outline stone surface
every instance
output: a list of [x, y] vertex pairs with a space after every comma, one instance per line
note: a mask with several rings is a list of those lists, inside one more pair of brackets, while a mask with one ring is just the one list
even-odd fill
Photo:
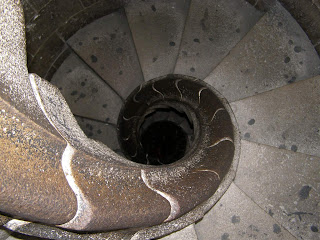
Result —
[[188, 12], [189, 0], [178, 0], [172, 1], [160, 0], [149, 0], [145, 1], [137, 1], [129, 3], [126, 7], [126, 13], [137, 51], [144, 76], [146, 81], [151, 79], [165, 75], [173, 72], [178, 54], [181, 38], [184, 28], [185, 20]]
[[72, 0], [68, 1], [58, 0], [50, 0], [52, 1], [47, 1], [35, 17], [26, 26], [26, 30], [27, 48], [28, 52], [34, 55], [36, 54], [39, 48], [51, 35], [57, 28], [65, 23], [70, 17], [83, 9], [83, 8], [79, 0]]
[[317, 156], [320, 157], [320, 76], [314, 78], [302, 81], [289, 85], [261, 94], [232, 103], [231, 106], [236, 116], [241, 133], [242, 138], [251, 141], [299, 152]]
[[20, 111], [28, 115], [32, 120], [54, 132], [56, 131], [50, 125], [40, 109], [34, 96], [28, 77], [27, 61], [26, 57], [25, 42], [24, 21], [22, 9], [18, 1], [10, 1], [0, 3], [0, 12], [2, 13], [0, 19], [0, 32], [1, 36], [0, 41], [0, 70], [1, 82], [0, 80], [1, 97], [5, 100], [9, 102]]
[[139, 62], [131, 35], [127, 20], [124, 11], [120, 10], [97, 20], [78, 31], [75, 35], [68, 40], [69, 44], [84, 61], [97, 73], [117, 92], [124, 98], [128, 96], [134, 88], [144, 81]]
[[173, 233], [165, 237], [159, 239], [162, 240], [198, 240], [197, 235], [195, 231], [195, 229], [194, 224], [193, 224], [179, 231]]
[[57, 33], [65, 40], [67, 40], [72, 36], [79, 30], [92, 22], [113, 12], [117, 10], [123, 6], [128, 0], [110, 0], [106, 1], [102, 0], [83, 0], [82, 3], [85, 6], [89, 6], [84, 9], [73, 15], [61, 26], [57, 29]]
[[[262, 15], [257, 10], [247, 2], [240, 0], [236, 1], [232, 0], [192, 0], [181, 43], [179, 55], [174, 72], [180, 74], [184, 74], [194, 76], [203, 79], [212, 71], [229, 52], [254, 25]], [[235, 11], [229, 9], [237, 9]]]
[[320, 42], [320, 24], [318, 24], [320, 21], [320, 16], [319, 12], [320, 8], [320, 1], [318, 0], [279, 0], [279, 1], [290, 13], [293, 16], [306, 32], [310, 40], [315, 44]]
[[294, 240], [295, 238], [283, 228], [270, 216], [265, 212], [238, 188], [235, 184], [231, 184], [231, 186], [219, 201], [204, 217], [200, 222], [195, 225], [196, 232], [199, 240], [216, 239], [227, 240], [250, 239], [284, 239], [288, 240], [290, 239]]
[[21, 0], [21, 2], [23, 9], [25, 21], [26, 25], [29, 21], [31, 21], [35, 14], [35, 10], [33, 8], [29, 3], [27, 0]]
[[243, 140], [241, 146], [241, 155], [235, 182], [240, 189], [246, 193], [249, 197], [278, 222], [289, 231], [298, 239], [319, 239], [320, 233], [315, 230], [319, 229], [320, 217], [320, 210], [319, 206], [320, 200], [320, 158], [293, 152], [264, 145], [253, 143]]
[[312, 44], [301, 28], [284, 8], [277, 4], [272, 11], [268, 12], [241, 41], [219, 65], [205, 80], [219, 91], [231, 102], [237, 100], [279, 87], [304, 79], [315, 76], [320, 73], [320, 62], [319, 57]]
[[1, 228], [0, 231], [0, 240], [6, 240], [10, 235], [8, 231], [3, 228]]
[[0, 194], [1, 203], [0, 207], [0, 211], [10, 216], [18, 216], [23, 219], [38, 221], [49, 224], [61, 224], [72, 219], [77, 210], [77, 201], [75, 196], [67, 181], [61, 164], [61, 160], [66, 144], [63, 139], [52, 134], [46, 129], [41, 127], [0, 98], [0, 124], [1, 128], [0, 135], [0, 144], [1, 148], [0, 163], [1, 167], [0, 172], [0, 181], [2, 184]]
[[62, 41], [58, 35], [54, 33], [50, 37], [45, 43], [41, 46], [36, 54], [28, 64], [29, 64], [28, 69], [30, 73], [35, 73], [39, 75], [40, 77], [45, 78], [46, 75], [48, 71], [54, 63], [55, 61], [59, 56], [65, 47], [65, 45], [64, 41]]
[[0, 215], [0, 226], [4, 225], [6, 223], [12, 219], [4, 215]]
[[122, 102], [119, 96], [98, 76], [82, 61], [75, 54], [71, 54], [63, 63], [52, 78], [51, 83], [58, 87], [65, 98], [72, 112], [76, 115], [111, 123], [117, 123], [118, 114], [122, 105]]
[[43, 8], [49, 3], [47, 2], [53, 1], [51, 0], [28, 0], [31, 5], [33, 6], [39, 11]]
[[110, 148], [115, 151], [120, 151], [120, 147], [118, 143], [118, 139], [117, 134], [116, 127], [115, 125], [111, 125], [106, 123], [97, 121], [93, 121], [89, 119], [78, 117], [76, 117], [76, 119], [79, 124], [79, 125], [87, 136], [92, 139], [97, 140], [105, 144]]

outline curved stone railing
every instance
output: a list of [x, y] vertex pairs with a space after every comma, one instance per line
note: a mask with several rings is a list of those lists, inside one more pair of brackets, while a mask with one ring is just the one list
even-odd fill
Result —
[[[1, 4], [2, 11], [0, 28], [1, 34], [1, 107], [0, 111], [1, 131], [0, 143], [1, 147], [1, 165], [0, 180], [1, 184], [0, 201], [0, 212], [30, 221], [53, 225], [72, 230], [101, 231], [128, 228], [147, 227], [173, 220], [196, 208], [198, 204], [208, 203], [213, 204], [211, 197], [217, 189], [217, 195], [221, 195], [233, 178], [238, 157], [239, 139], [235, 121], [229, 106], [223, 99], [213, 113], [217, 112], [222, 106], [228, 111], [231, 128], [228, 136], [214, 136], [215, 140], [208, 148], [213, 147], [226, 140], [230, 146], [228, 165], [232, 169], [229, 174], [223, 173], [224, 178], [213, 170], [194, 171], [197, 164], [202, 169], [201, 161], [195, 158], [191, 162], [185, 161], [172, 165], [160, 167], [150, 166], [134, 163], [121, 157], [102, 144], [88, 139], [79, 127], [65, 101], [57, 88], [34, 74], [28, 75], [26, 59], [23, 16], [19, 2], [7, 1]], [[208, 162], [207, 155], [198, 152], [197, 156]], [[199, 101], [202, 88], [197, 90], [195, 103]], [[199, 218], [209, 209], [201, 207]], [[218, 189], [220, 182], [224, 182], [223, 188]]]

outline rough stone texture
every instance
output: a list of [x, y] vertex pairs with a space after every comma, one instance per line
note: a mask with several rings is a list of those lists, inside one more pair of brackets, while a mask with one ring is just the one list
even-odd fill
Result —
[[8, 238], [2, 240], [45, 240], [40, 238], [39, 238], [26, 235], [15, 233], [11, 233], [12, 235], [8, 236]]
[[[179, 55], [174, 72], [178, 74], [184, 74], [197, 77], [203, 79], [212, 71], [229, 52], [254, 25], [262, 15], [256, 9], [246, 2], [241, 0], [237, 1], [231, 0], [192, 0], [189, 12], [182, 38]], [[235, 11], [230, 11], [230, 9], [238, 9]]]
[[215, 206], [204, 217], [200, 222], [195, 225], [196, 232], [199, 240], [214, 239], [230, 240], [243, 239], [290, 239], [294, 240], [295, 238], [283, 228], [270, 216], [265, 212], [238, 188], [235, 184], [231, 184], [231, 186]]
[[72, 161], [72, 168], [74, 178], [76, 183], [83, 193], [87, 202], [88, 211], [85, 211], [83, 216], [84, 224], [72, 228], [82, 230], [101, 231], [123, 229], [133, 227], [145, 227], [160, 224], [169, 216], [171, 208], [170, 203], [168, 200], [145, 184], [144, 180], [141, 176], [141, 172], [140, 167], [122, 167], [115, 163], [111, 165], [106, 162], [91, 157], [80, 152], [76, 152]]
[[[106, 240], [104, 239], [113, 240], [129, 240], [133, 234], [132, 230], [116, 231], [117, 232], [91, 233], [92, 234], [84, 233], [79, 233], [63, 230], [63, 229], [47, 225], [43, 225], [35, 223], [28, 223], [30, 224], [23, 225], [15, 228], [15, 232], [18, 232], [13, 234], [15, 237], [20, 236], [25, 240], [42, 240], [46, 239], [65, 240]], [[28, 237], [30, 236], [39, 236], [37, 237]], [[25, 233], [27, 235], [21, 235]]]
[[[311, 194], [313, 189], [310, 189], [309, 186], [303, 186], [299, 192], [299, 195], [301, 195], [303, 199], [304, 197], [302, 196], [304, 196], [308, 193], [310, 193]], [[315, 226], [311, 226], [310, 229], [314, 232], [320, 227]], [[279, 232], [279, 227], [274, 225], [273, 228], [273, 229], [275, 232]], [[158, 231], [168, 231], [168, 227], [167, 229], [165, 228], [169, 225], [165, 225], [163, 229], [159, 230], [158, 228]], [[253, 124], [254, 126], [255, 122], [254, 120], [253, 122], [251, 118], [248, 122], [249, 124], [249, 121], [252, 126]], [[234, 222], [237, 222], [238, 220], [238, 218], [234, 218]], [[82, 2], [83, 6], [85, 4], [83, 0]], [[292, 147], [293, 150], [297, 148], [296, 147]], [[180, 224], [184, 224], [182, 223], [180, 222]], [[178, 225], [177, 223], [176, 227]], [[173, 225], [175, 224], [174, 222]]]
[[313, 228], [319, 228], [320, 218], [319, 199], [320, 201], [320, 158], [302, 154], [267, 146], [249, 142], [243, 140], [241, 146], [241, 155], [238, 170], [235, 181], [238, 187], [243, 191], [257, 204], [298, 239], [319, 239], [320, 233], [313, 231]]
[[304, 80], [294, 84], [290, 85], [261, 94], [232, 103], [231, 106], [236, 116], [241, 133], [242, 138], [251, 141], [312, 155], [320, 156], [320, 93], [320, 78], [319, 76], [312, 79]]
[[[153, 210], [157, 218], [146, 217], [141, 224], [149, 224], [156, 221], [163, 221], [160, 217], [164, 206], [160, 202], [168, 204], [168, 202], [158, 194], [144, 181], [145, 186], [141, 183], [140, 168], [129, 168], [129, 166], [137, 167], [137, 166], [119, 157], [97, 143], [86, 138], [76, 123], [66, 103], [57, 88], [45, 81], [35, 75], [30, 75], [30, 80], [38, 100], [49, 121], [54, 125], [58, 132], [74, 146], [77, 148], [90, 153], [91, 156], [98, 156], [100, 160], [95, 159], [78, 151], [78, 155], [73, 160], [74, 177], [80, 181], [76, 181], [90, 199], [92, 199], [93, 206], [93, 210], [100, 214], [100, 218], [96, 217], [90, 223], [87, 229], [105, 229], [107, 223], [111, 229], [121, 225], [117, 222], [113, 223], [105, 220], [106, 217], [113, 218], [109, 211], [112, 207], [101, 209], [100, 206], [106, 206], [105, 202], [117, 204], [120, 199], [126, 208], [119, 207], [119, 210], [128, 213], [128, 209], [135, 212], [128, 221], [127, 217], [120, 223], [130, 225], [137, 221], [136, 216], [146, 216], [141, 211], [140, 205], [145, 206], [142, 200], [146, 198], [153, 207], [146, 207]], [[180, 218], [161, 227], [157, 226], [153, 228], [137, 232], [134, 238], [141, 236], [159, 236], [181, 228], [200, 218], [208, 209], [219, 198], [231, 181], [234, 175], [237, 162], [236, 160], [232, 165], [231, 170], [223, 180], [215, 195], [192, 211]], [[117, 184], [122, 181], [122, 186], [128, 186], [119, 192], [119, 189], [111, 190], [106, 189], [104, 185], [105, 179], [112, 187], [112, 183]], [[118, 169], [108, 167], [110, 163], [116, 164], [120, 169]], [[154, 206], [154, 201], [159, 202], [155, 205], [159, 207], [158, 214]], [[153, 176], [152, 183], [157, 182], [157, 176]], [[104, 196], [112, 196], [115, 201], [108, 201], [111, 199]], [[239, 149], [236, 144], [236, 156], [238, 156]], [[134, 204], [135, 208], [130, 207], [125, 204]], [[133, 191], [134, 187], [138, 187], [138, 191]], [[150, 198], [146, 193], [155, 196]], [[84, 160], [84, 155], [90, 158]], [[115, 213], [116, 219], [120, 217]], [[162, 176], [159, 180], [165, 180]], [[142, 198], [136, 198], [137, 194]], [[237, 132], [235, 138], [238, 139]], [[109, 173], [114, 171], [114, 175]], [[108, 214], [103, 212], [108, 210]], [[94, 182], [96, 187], [92, 186]], [[165, 217], [168, 216], [166, 211]], [[205, 95], [200, 98], [203, 99]], [[142, 219], [138, 217], [139, 221]]]
[[313, 46], [308, 38], [301, 28], [294, 20], [284, 8], [277, 4], [273, 9], [264, 16], [219, 65], [205, 80], [218, 90], [231, 102], [240, 99], [259, 93], [273, 89], [284, 85], [315, 76], [320, 73], [320, 62], [319, 57]]
[[0, 175], [1, 189], [0, 196], [1, 202], [0, 207], [0, 211], [7, 214], [35, 221], [39, 221], [50, 224], [61, 224], [71, 219], [75, 214], [77, 206], [75, 196], [67, 182], [61, 165], [61, 157], [66, 144], [63, 140], [50, 133], [36, 124], [27, 117], [19, 112], [2, 99], [0, 99], [0, 136], [1, 156], [0, 161], [2, 166]]
[[122, 98], [126, 98], [131, 92], [135, 88], [143, 81], [143, 77], [129, 27], [124, 11], [117, 11], [90, 24], [80, 30], [71, 38], [67, 41], [70, 45], [82, 59], [110, 85]]
[[93, 119], [108, 123], [116, 123], [122, 103], [121, 98], [94, 72], [78, 57], [74, 54], [71, 54], [63, 63], [52, 78], [51, 83], [58, 87], [62, 94], [65, 98], [72, 112], [76, 115]]
[[0, 17], [0, 32], [1, 36], [0, 41], [0, 74], [1, 78], [0, 85], [1, 92], [0, 93], [2, 98], [30, 117], [34, 121], [45, 127], [55, 134], [55, 131], [45, 118], [38, 105], [32, 91], [28, 76], [25, 45], [24, 23], [22, 11], [21, 7], [17, 1], [2, 1], [0, 4], [1, 19]]
[[176, 60], [178, 55], [181, 38], [184, 28], [185, 20], [188, 12], [189, 0], [179, 0], [173, 1], [159, 0], [150, 0], [146, 1], [138, 1], [132, 2], [126, 6], [126, 13], [137, 51], [144, 76], [145, 81], [171, 73], [173, 73]]
[[93, 121], [89, 119], [78, 117], [76, 117], [76, 119], [79, 124], [79, 125], [87, 136], [92, 139], [97, 140], [107, 145], [108, 147], [117, 152], [120, 151], [120, 147], [118, 141], [116, 126], [115, 125], [111, 125], [107, 123], [97, 121]]
[[136, 166], [136, 164], [121, 157], [120, 157], [103, 144], [88, 138], [81, 129], [75, 118], [58, 88], [53, 85], [42, 79], [38, 75], [30, 74], [30, 78], [35, 88], [36, 92], [48, 119], [63, 138], [69, 142], [71, 146], [99, 159], [104, 162], [113, 163], [117, 163], [118, 165], [131, 166]]
[[173, 233], [165, 237], [159, 239], [164, 240], [198, 240], [197, 235], [195, 231], [195, 229], [194, 224], [191, 225], [179, 231]]

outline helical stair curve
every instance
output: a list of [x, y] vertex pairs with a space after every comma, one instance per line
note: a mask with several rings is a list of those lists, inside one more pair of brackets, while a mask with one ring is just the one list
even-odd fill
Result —
[[[251, 236], [260, 239], [317, 239], [319, 225], [320, 139], [319, 135], [320, 73], [318, 23], [309, 22], [320, 18], [318, 1], [311, 1], [303, 7], [297, 1], [204, 1], [194, 0], [154, 1], [73, 1], [69, 7], [54, 0], [41, 5], [41, 1], [1, 1], [1, 109], [1, 174], [0, 209], [3, 228], [14, 232], [46, 239], [149, 239], [161, 237], [195, 223], [178, 234], [189, 231], [188, 239], [246, 239]], [[234, 233], [230, 232], [248, 216], [235, 207], [238, 203], [257, 212], [252, 219], [266, 222], [260, 226], [254, 222], [247, 229]], [[40, 41], [47, 36], [36, 26], [50, 23], [50, 17], [52, 25], [74, 24], [80, 19], [88, 19], [67, 34], [68, 25], [52, 33], [47, 31], [48, 40]], [[107, 13], [92, 13], [92, 8], [110, 5]], [[72, 14], [66, 21], [61, 20], [67, 12], [78, 8], [83, 15]], [[221, 208], [226, 204], [231, 210], [240, 211], [235, 215]], [[268, 224], [272, 226], [271, 233], [264, 229]], [[57, 48], [58, 42], [63, 42], [62, 51]], [[300, 27], [288, 11], [300, 21]], [[224, 223], [226, 216], [233, 227]], [[33, 52], [36, 44], [44, 46]], [[52, 9], [48, 16], [46, 8]]]

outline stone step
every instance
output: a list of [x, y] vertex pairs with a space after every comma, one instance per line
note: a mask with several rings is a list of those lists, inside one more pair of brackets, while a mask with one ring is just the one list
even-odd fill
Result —
[[262, 15], [262, 14], [245, 1], [241, 0], [192, 0], [181, 43], [179, 55], [174, 72], [176, 73], [194, 76], [198, 78], [203, 79], [212, 71], [229, 52], [243, 37], [254, 25]]
[[243, 38], [223, 61], [219, 65], [205, 80], [225, 96], [231, 102], [292, 83], [318, 75], [320, 72], [320, 62], [319, 57], [312, 44], [307, 36], [298, 24], [292, 17], [280, 4], [276, 4], [273, 10], [266, 14], [261, 19], [247, 35]]
[[160, 240], [198, 240], [197, 235], [196, 233], [194, 224], [193, 224], [189, 226], [179, 231], [178, 231], [166, 236], [167, 237], [160, 238]]
[[131, 92], [135, 88], [144, 81], [131, 33], [124, 10], [120, 10], [99, 19], [81, 29], [67, 41], [72, 48], [93, 70], [117, 92], [124, 100]]
[[116, 151], [120, 150], [120, 146], [119, 146], [116, 127], [115, 125], [111, 125], [103, 122], [97, 121], [92, 120], [80, 117], [76, 117], [76, 119], [79, 125], [86, 135], [90, 138], [101, 142], [105, 144], [111, 149], [114, 151]]
[[218, 239], [226, 240], [253, 239], [278, 239], [295, 240], [295, 238], [268, 214], [257, 205], [233, 183], [232, 183], [230, 187], [220, 200], [217, 203], [204, 217], [200, 222], [195, 225], [196, 232], [199, 240]]
[[232, 103], [231, 106], [235, 114], [241, 133], [241, 138], [251, 141], [303, 153], [320, 157], [320, 90], [320, 76], [305, 80], [276, 89]]
[[320, 191], [320, 158], [312, 156], [272, 147], [242, 140], [241, 145], [241, 152], [239, 164], [235, 182], [237, 186], [266, 212], [298, 239], [319, 239], [320, 207], [319, 209]]
[[149, 0], [145, 1], [140, 1], [130, 2], [126, 7], [126, 12], [129, 24], [131, 30], [145, 80], [149, 80], [161, 76], [168, 74], [173, 72], [176, 60], [178, 55], [181, 38], [183, 32], [185, 21], [188, 11], [190, 0], [176, 0], [172, 1], [160, 0]]
[[10, 236], [10, 232], [4, 229], [0, 229], [0, 240], [5, 240]]
[[74, 114], [93, 119], [99, 120], [105, 122], [116, 123], [119, 112], [122, 105], [122, 101], [120, 97], [97, 75], [75, 54], [70, 54], [57, 71], [52, 78], [51, 83], [58, 87], [66, 100], [71, 110]]

